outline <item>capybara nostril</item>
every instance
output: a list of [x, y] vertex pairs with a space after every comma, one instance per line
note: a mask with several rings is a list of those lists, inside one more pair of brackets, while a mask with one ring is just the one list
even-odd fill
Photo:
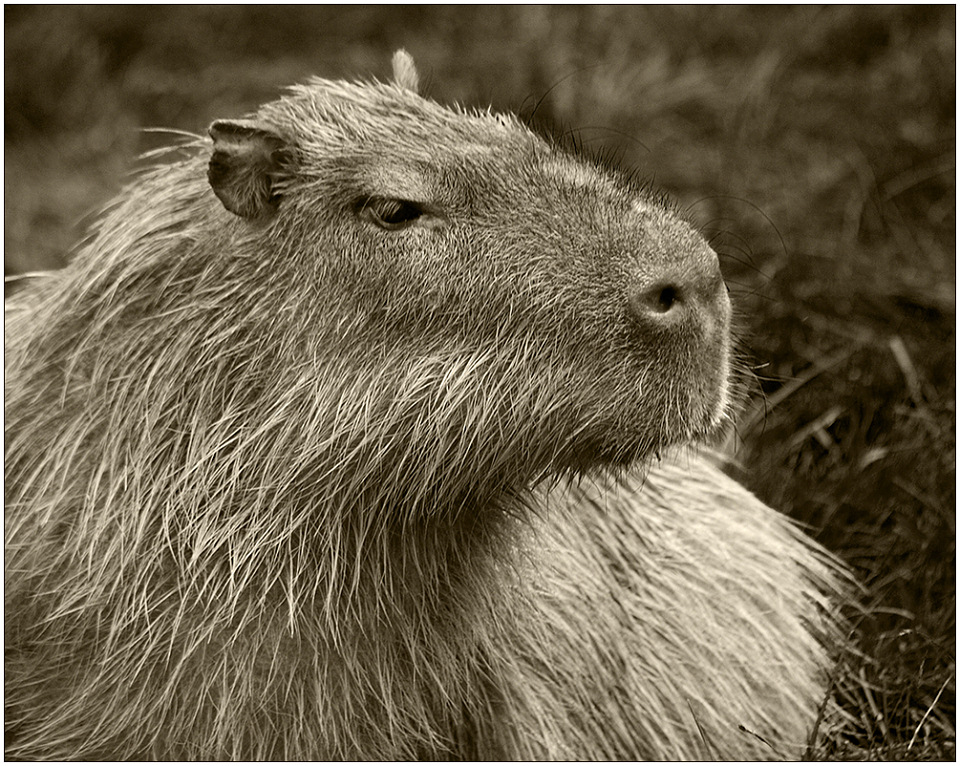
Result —
[[726, 325], [725, 315], [729, 308], [729, 300], [724, 300], [726, 289], [714, 255], [710, 252], [709, 256], [688, 256], [675, 268], [662, 270], [651, 278], [639, 279], [628, 297], [629, 311], [640, 326], [652, 329], [668, 329], [682, 325], [690, 330], [698, 324]]
[[663, 318], [672, 311], [681, 309], [681, 289], [673, 284], [668, 283], [655, 285], [649, 288], [643, 289], [633, 295], [631, 301], [632, 308], [638, 316], [648, 316], [654, 319]]

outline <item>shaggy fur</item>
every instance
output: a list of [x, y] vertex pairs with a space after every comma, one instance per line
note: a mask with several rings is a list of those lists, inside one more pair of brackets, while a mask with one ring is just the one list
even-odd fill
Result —
[[146, 174], [122, 194], [65, 271], [38, 280], [8, 304], [6, 328], [6, 712], [8, 757], [56, 759], [765, 758], [799, 753], [824, 692], [839, 569], [795, 528], [701, 458], [659, 455], [716, 429], [728, 408], [729, 306], [712, 250], [664, 202], [618, 173], [565, 153], [507, 116], [445, 108], [416, 96], [413, 64], [401, 54], [395, 84], [312, 81], [246, 120], [214, 123], [212, 138], [183, 147], [184, 158]]

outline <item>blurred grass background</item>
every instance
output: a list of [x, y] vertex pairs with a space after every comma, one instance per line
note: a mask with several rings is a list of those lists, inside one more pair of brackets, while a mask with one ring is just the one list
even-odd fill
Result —
[[738, 477], [771, 504], [790, 514], [853, 566], [869, 590], [854, 638], [858, 649], [839, 663], [834, 695], [840, 706], [824, 718], [813, 755], [820, 758], [955, 759], [955, 292], [955, 6], [599, 7], [5, 6], [5, 267], [7, 274], [59, 267], [99, 207], [129, 178], [139, 154], [171, 140], [141, 128], [166, 127], [201, 133], [214, 118], [238, 116], [313, 73], [331, 77], [389, 76], [389, 55], [403, 45], [415, 56], [427, 93], [437, 99], [518, 111], [576, 133], [587, 149], [612, 156], [670, 192], [709, 235], [722, 260], [739, 311], [744, 349], [757, 378], [734, 443]]

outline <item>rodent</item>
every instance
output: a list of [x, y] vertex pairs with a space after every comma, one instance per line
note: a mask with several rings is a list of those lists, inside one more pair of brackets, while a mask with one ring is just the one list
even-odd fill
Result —
[[678, 448], [714, 432], [730, 411], [730, 305], [715, 253], [663, 198], [627, 177], [557, 146], [510, 115], [443, 107], [418, 95], [413, 60], [400, 51], [391, 83], [312, 80], [243, 120], [218, 121], [175, 162], [151, 170], [123, 191], [65, 270], [35, 280], [8, 302], [6, 329], [6, 756], [30, 759], [763, 759], [800, 754], [826, 692], [826, 672], [841, 629], [836, 610], [846, 573], [833, 558], [717, 468], [711, 458]]

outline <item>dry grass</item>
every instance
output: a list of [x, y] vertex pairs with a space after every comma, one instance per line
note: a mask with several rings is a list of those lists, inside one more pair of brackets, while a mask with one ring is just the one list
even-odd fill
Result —
[[841, 706], [823, 719], [812, 755], [823, 758], [954, 759], [955, 755], [955, 8], [951, 7], [647, 8], [171, 8], [111, 7], [5, 8], [5, 262], [8, 273], [57, 266], [82, 230], [85, 216], [115, 193], [138, 154], [166, 141], [137, 128], [162, 126], [199, 132], [213, 118], [238, 115], [305, 75], [387, 74], [391, 50], [404, 45], [415, 56], [429, 91], [437, 98], [517, 109], [576, 133], [586, 147], [611, 154], [669, 190], [713, 238], [740, 309], [744, 341], [758, 378], [735, 444], [743, 479], [766, 500], [807, 524], [817, 537], [853, 565], [868, 589], [865, 613], [858, 618], [854, 652], [838, 666], [835, 695]]

